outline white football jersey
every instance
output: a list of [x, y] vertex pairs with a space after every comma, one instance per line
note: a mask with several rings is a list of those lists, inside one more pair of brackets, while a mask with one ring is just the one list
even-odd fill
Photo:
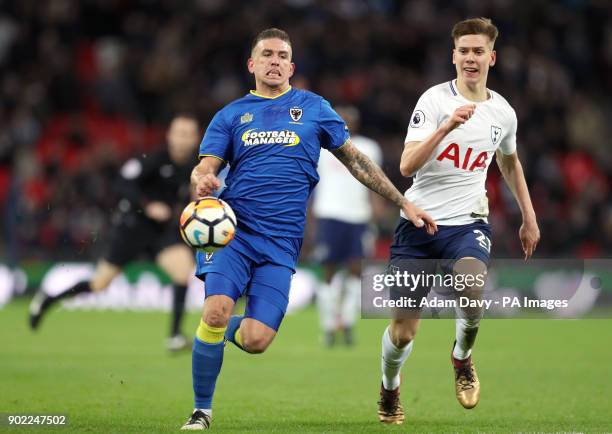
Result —
[[[516, 149], [517, 118], [514, 110], [502, 96], [488, 89], [489, 97], [486, 101], [476, 103], [476, 109], [473, 116], [464, 124], [458, 127], [444, 137], [425, 164], [416, 172], [413, 184], [405, 193], [405, 197], [430, 214], [439, 225], [461, 225], [468, 224], [480, 219], [485, 221], [488, 214], [488, 203], [486, 195], [485, 182], [488, 168], [498, 147], [507, 155], [514, 153]], [[461, 106], [474, 103], [463, 97], [458, 91], [456, 80], [431, 87], [421, 96], [412, 114], [405, 142], [423, 141], [452, 116], [454, 110]]]
[[[370, 220], [372, 212], [369, 197], [369, 190], [350, 174], [348, 170], [333, 154], [322, 150], [317, 168], [320, 177], [320, 181], [316, 189], [313, 206], [314, 215], [318, 218], [328, 218], [354, 224], [361, 224], [366, 223]], [[374, 140], [357, 135], [350, 138], [353, 145], [380, 166], [382, 159], [382, 153], [379, 146]]]

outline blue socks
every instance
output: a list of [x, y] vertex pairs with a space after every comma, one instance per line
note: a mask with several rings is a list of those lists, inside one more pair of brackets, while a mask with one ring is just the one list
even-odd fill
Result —
[[201, 409], [212, 409], [212, 400], [218, 376], [220, 372], [223, 360], [224, 350], [224, 339], [233, 343], [238, 347], [243, 350], [239, 329], [244, 316], [232, 316], [229, 321], [227, 328], [218, 328], [209, 326], [202, 321], [199, 326], [194, 341], [192, 352], [192, 374], [195, 403], [194, 408]]
[[223, 360], [224, 346], [224, 342], [222, 341], [215, 343], [207, 343], [200, 341], [196, 336], [192, 351], [192, 372], [193, 386], [195, 401], [195, 408], [202, 409], [212, 409], [212, 400], [217, 378], [220, 372]]
[[239, 328], [241, 323], [245, 316], [237, 316], [235, 315], [230, 318], [224, 337], [226, 340], [231, 342], [239, 348], [243, 350], [242, 341], [240, 334]]

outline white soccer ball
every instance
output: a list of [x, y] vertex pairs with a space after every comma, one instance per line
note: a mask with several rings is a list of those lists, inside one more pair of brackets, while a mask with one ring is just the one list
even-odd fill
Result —
[[233, 238], [235, 234], [237, 222], [235, 214], [229, 205], [222, 200], [214, 197], [206, 197], [190, 203], [185, 208], [181, 214], [180, 219], [180, 232], [183, 239], [189, 246], [208, 252], [214, 252], [226, 246]]

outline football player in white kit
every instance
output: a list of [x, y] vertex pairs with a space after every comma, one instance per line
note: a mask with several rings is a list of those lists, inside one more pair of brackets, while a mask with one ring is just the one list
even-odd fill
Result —
[[[375, 207], [380, 208], [382, 199], [371, 192], [351, 175], [343, 164], [329, 152], [321, 152], [318, 169], [320, 180], [315, 192], [313, 204], [313, 213], [317, 220], [317, 242], [314, 253], [315, 259], [323, 264], [323, 280], [317, 291], [317, 302], [325, 346], [332, 347], [336, 341], [336, 332], [339, 328], [343, 332], [345, 344], [352, 345], [354, 340], [353, 328], [360, 308], [361, 286], [361, 261], [366, 253], [368, 236], [371, 235], [368, 226]], [[364, 136], [356, 134], [359, 128], [360, 114], [356, 107], [348, 106], [339, 106], [335, 110], [345, 121], [351, 133], [352, 143], [362, 152], [379, 165], [382, 165], [382, 151], [376, 142]], [[339, 270], [346, 267], [346, 275]]]
[[[415, 260], [424, 260], [420, 266], [429, 273], [431, 259], [440, 259], [447, 272], [485, 275], [491, 247], [491, 231], [487, 221], [488, 209], [485, 186], [486, 172], [495, 154], [502, 174], [521, 210], [523, 222], [518, 233], [526, 259], [531, 256], [540, 238], [540, 233], [520, 162], [516, 150], [517, 119], [514, 110], [502, 96], [486, 87], [488, 71], [496, 62], [496, 52], [492, 49], [499, 31], [488, 18], [474, 18], [457, 23], [452, 30], [454, 45], [452, 59], [457, 75], [456, 79], [432, 87], [421, 96], [412, 114], [399, 169], [404, 176], [415, 176], [414, 183], [404, 196], [431, 215], [437, 222], [439, 230], [434, 236], [419, 233], [402, 215], [391, 248], [390, 270], [415, 272]], [[382, 381], [378, 413], [381, 422], [399, 424], [405, 419], [399, 398], [400, 370], [413, 349], [413, 341], [419, 326], [419, 308], [405, 316], [396, 311], [389, 327], [384, 331], [382, 339]], [[456, 396], [461, 405], [468, 409], [475, 407], [479, 401], [480, 385], [471, 356], [483, 309], [457, 309], [456, 335], [451, 357], [455, 375]], [[474, 285], [461, 293], [472, 298], [481, 298], [483, 285]], [[417, 288], [412, 297], [426, 297], [430, 287]]]

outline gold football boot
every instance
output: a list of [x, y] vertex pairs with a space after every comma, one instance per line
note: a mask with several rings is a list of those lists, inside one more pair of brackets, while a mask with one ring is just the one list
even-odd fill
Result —
[[455, 382], [456, 398], [463, 407], [467, 409], [472, 409], [478, 404], [480, 396], [480, 383], [471, 356], [464, 360], [457, 360], [451, 355], [451, 360], [454, 368], [455, 376]]
[[378, 403], [378, 414], [380, 422], [390, 424], [402, 424], [404, 420], [404, 413], [399, 396], [400, 396], [399, 387], [393, 390], [386, 390], [381, 383], [380, 400]]

